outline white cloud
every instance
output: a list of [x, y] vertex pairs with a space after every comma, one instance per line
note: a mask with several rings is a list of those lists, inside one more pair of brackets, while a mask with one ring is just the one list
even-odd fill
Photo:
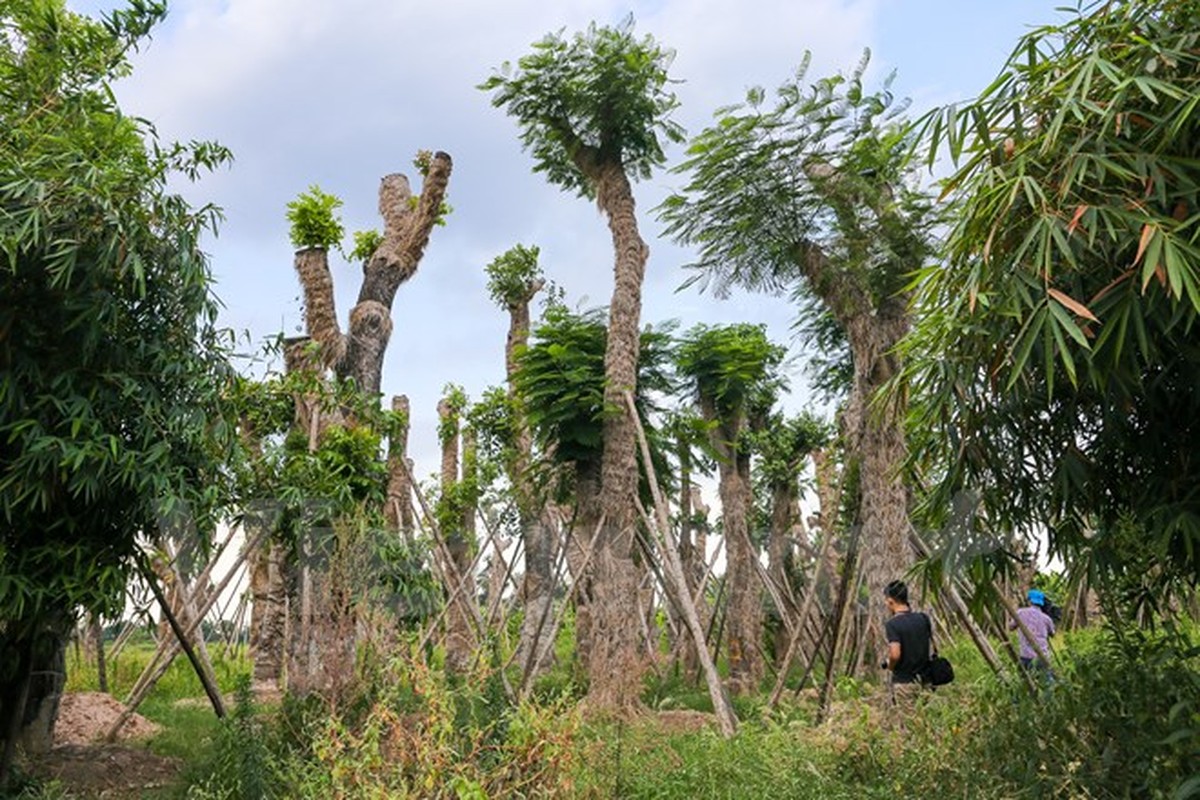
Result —
[[[285, 203], [313, 182], [345, 199], [344, 218], [349, 230], [377, 226], [375, 190], [383, 173], [412, 170], [408, 162], [418, 148], [445, 149], [455, 158], [449, 225], [435, 231], [419, 273], [396, 297], [394, 333], [384, 373], [384, 391], [410, 393], [414, 411], [414, 446], [422, 475], [434, 464], [434, 405], [443, 385], [454, 380], [474, 392], [503, 379], [504, 314], [490, 306], [483, 288], [482, 266], [516, 242], [541, 245], [546, 271], [577, 301], [585, 294], [592, 305], [605, 304], [611, 291], [611, 253], [606, 224], [593, 205], [547, 186], [520, 150], [514, 125], [474, 87], [505, 60], [516, 60], [547, 32], [580, 30], [593, 20], [609, 25], [634, 12], [638, 29], [678, 52], [672, 71], [681, 80], [679, 119], [695, 134], [717, 106], [739, 101], [751, 84], [773, 88], [788, 77], [808, 49], [814, 51], [813, 77], [852, 67], [865, 46], [891, 42], [893, 53], [931, 33], [929, 19], [906, 20], [904, 27], [881, 29], [879, 16], [897, 0], [650, 0], [633, 4], [611, 0], [444, 0], [434, 3], [355, 0], [174, 0], [170, 17], [135, 61], [135, 75], [116, 87], [125, 109], [153, 120], [165, 139], [215, 138], [235, 151], [234, 167], [187, 189], [190, 198], [223, 206], [229, 218], [211, 249], [228, 322], [263, 336], [300, 324], [297, 285], [283, 215]], [[645, 311], [647, 321], [680, 316], [685, 323], [739, 319], [768, 322], [776, 339], [787, 340], [791, 310], [785, 301], [746, 296], [721, 304], [693, 292], [676, 296], [687, 252], [653, 238], [658, 229], [649, 212], [677, 179], [665, 174], [636, 188], [644, 235], [652, 239]], [[337, 264], [338, 307], [344, 317], [357, 291], [355, 267]], [[956, 36], [971, 23], [953, 0], [924, 0], [964, 18]], [[74, 0], [82, 11], [113, 6], [115, 0]]]

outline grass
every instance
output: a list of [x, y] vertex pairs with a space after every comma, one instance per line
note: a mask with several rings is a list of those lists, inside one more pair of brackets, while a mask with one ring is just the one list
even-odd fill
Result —
[[[995, 678], [967, 639], [945, 643], [943, 651], [955, 664], [956, 682], [932, 695], [899, 731], [880, 725], [889, 708], [871, 682], [839, 680], [831, 720], [817, 727], [813, 693], [788, 693], [778, 709], [765, 709], [764, 695], [737, 699], [740, 733], [727, 741], [694, 712], [711, 710], [707, 691], [674, 673], [648, 679], [644, 699], [650, 713], [630, 721], [587, 721], [577, 713], [579, 690], [566, 663], [543, 678], [532, 704], [507, 708], [487, 679], [447, 680], [441, 670], [400, 656], [380, 667], [355, 714], [332, 719], [318, 703], [312, 725], [297, 726], [287, 715], [254, 715], [245, 705], [230, 726], [220, 726], [205, 703], [178, 704], [179, 699], [204, 697], [185, 660], [174, 665], [141, 710], [165, 727], [147, 746], [154, 752], [183, 758], [188, 766], [178, 787], [146, 798], [242, 797], [235, 788], [267, 778], [279, 795], [312, 798], [347, 796], [645, 798], [887, 798], [935, 794], [944, 800], [1025, 797], [1069, 798], [1143, 796], [1172, 800], [1200, 749], [1200, 708], [1194, 700], [1200, 682], [1188, 641], [1162, 639], [1131, 650], [1108, 634], [1087, 631], [1065, 635], [1058, 643], [1060, 683], [1053, 691], [1031, 698], [1021, 684]], [[128, 651], [112, 673], [117, 694], [127, 690], [152, 651], [146, 645]], [[227, 696], [249, 667], [244, 661], [217, 659], [218, 677]], [[95, 689], [88, 665], [73, 664], [71, 689]], [[1143, 652], [1139, 671], [1147, 685], [1132, 692], [1123, 674]]]
[[[180, 653], [138, 708], [138, 713], [161, 726], [161, 731], [145, 742], [146, 749], [157, 755], [179, 759], [186, 765], [179, 786], [141, 794], [144, 800], [184, 797], [189, 780], [189, 765], [200, 763], [212, 756], [221, 726], [187, 657]], [[126, 645], [119, 657], [106, 665], [109, 694], [124, 702], [135, 682], [152, 658], [155, 650], [153, 642], [143, 641]], [[228, 705], [239, 676], [249, 674], [252, 666], [245, 656], [226, 655], [224, 648], [218, 645], [209, 648], [218, 685]], [[99, 692], [98, 672], [94, 661], [82, 658], [79, 651], [73, 648], [67, 653], [67, 692]]]

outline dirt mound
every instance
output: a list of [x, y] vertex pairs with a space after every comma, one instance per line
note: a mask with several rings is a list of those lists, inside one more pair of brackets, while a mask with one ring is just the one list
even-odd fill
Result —
[[39, 757], [30, 765], [32, 772], [40, 778], [60, 781], [69, 792], [87, 797], [110, 798], [126, 798], [138, 796], [142, 791], [169, 786], [177, 780], [182, 764], [178, 759], [159, 756], [142, 749], [120, 745], [94, 745], [66, 744], [54, 747], [50, 752]]
[[[104, 735], [119, 716], [124, 708], [121, 702], [107, 694], [97, 692], [68, 693], [62, 697], [54, 734], [55, 745], [79, 745], [89, 743]], [[119, 739], [143, 738], [156, 734], [160, 729], [159, 725], [135, 713], [124, 724], [118, 734]]]

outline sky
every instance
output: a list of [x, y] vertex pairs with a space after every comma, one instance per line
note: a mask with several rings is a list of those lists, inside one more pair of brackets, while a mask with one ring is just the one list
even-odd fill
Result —
[[[681, 106], [674, 118], [695, 135], [710, 121], [715, 108], [740, 101], [750, 86], [774, 87], [790, 76], [807, 50], [812, 52], [811, 79], [851, 69], [869, 47], [876, 81], [895, 69], [897, 94], [911, 98], [913, 113], [975, 95], [992, 80], [1023, 31], [1061, 18], [1054, 0], [436, 0], [173, 0], [167, 19], [133, 60], [134, 73], [114, 87], [124, 112], [147, 118], [163, 140], [216, 140], [233, 150], [234, 164], [180, 190], [195, 204], [215, 203], [226, 213], [217, 238], [207, 240], [225, 325], [245, 333], [244, 350], [280, 332], [294, 336], [302, 330], [300, 294], [285, 217], [285, 204], [313, 184], [342, 198], [346, 231], [383, 227], [376, 209], [378, 180], [399, 171], [420, 185], [410, 161], [418, 149], [446, 150], [455, 160], [448, 198], [454, 213], [434, 232], [418, 273], [397, 293], [383, 380], [384, 395], [407, 393], [412, 401], [412, 452], [421, 477], [437, 469], [435, 405], [447, 383], [458, 383], [474, 398], [503, 381], [507, 315], [487, 298], [484, 265], [515, 244], [538, 245], [545, 273], [566, 291], [569, 304], [587, 307], [608, 303], [612, 280], [612, 252], [606, 224], [594, 205], [546, 184], [521, 148], [515, 124], [476, 87], [506, 60], [515, 61], [548, 32], [579, 32], [591, 22], [614, 25], [632, 13], [638, 34], [648, 33], [677, 53], [671, 69]], [[764, 322], [774, 340], [801, 351], [791, 329], [795, 309], [784, 300], [745, 293], [721, 301], [691, 289], [679, 292], [692, 253], [663, 239], [652, 209], [685, 178], [665, 170], [635, 186], [642, 232], [651, 249], [644, 290], [643, 322]], [[360, 269], [333, 255], [331, 261], [342, 328], [359, 286]], [[786, 405], [794, 411], [811, 402], [797, 363]], [[67, 0], [73, 10], [97, 16], [121, 4], [110, 0]], [[682, 147], [667, 150], [670, 164], [680, 163]]]

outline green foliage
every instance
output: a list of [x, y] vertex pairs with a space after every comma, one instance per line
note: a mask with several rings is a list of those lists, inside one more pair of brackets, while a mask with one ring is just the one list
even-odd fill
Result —
[[354, 247], [348, 257], [350, 261], [358, 263], [368, 262], [383, 241], [383, 234], [376, 230], [372, 229], [363, 231], [356, 231], [352, 234], [352, 238]]
[[910, 132], [900, 116], [906, 105], [894, 102], [889, 79], [875, 92], [863, 85], [866, 55], [853, 72], [805, 83], [810, 59], [808, 55], [792, 79], [779, 87], [772, 107], [763, 88], [750, 89], [744, 104], [718, 110], [716, 122], [691, 140], [686, 161], [675, 170], [689, 175], [686, 187], [663, 202], [657, 211], [674, 240], [699, 247], [694, 276], [686, 285], [698, 282], [724, 296], [734, 286], [777, 294], [789, 293], [799, 306], [799, 327], [813, 334], [825, 363], [837, 371], [823, 388], [840, 393], [847, 385], [844, 320], [849, 315], [880, 307], [905, 289], [909, 272], [923, 265], [928, 253], [928, 202], [908, 185]]
[[539, 252], [538, 246], [526, 246], [518, 244], [491, 261], [485, 269], [488, 276], [488, 291], [493, 302], [502, 307], [509, 307], [528, 302], [532, 290], [544, 283], [544, 275], [538, 262]]
[[678, 347], [677, 364], [679, 372], [688, 379], [702, 407], [710, 407], [716, 420], [735, 436], [747, 418], [765, 416], [787, 383], [779, 372], [787, 350], [767, 340], [765, 326], [745, 323], [719, 326], [698, 325], [686, 334]]
[[1200, 325], [1200, 213], [1200, 119], [1195, 98], [1200, 91], [1199, 6], [1163, 0], [1156, 2], [1084, 4], [1063, 24], [1035, 29], [1022, 38], [1000, 74], [978, 99], [964, 106], [941, 109], [926, 120], [931, 159], [947, 148], [959, 167], [944, 187], [956, 209], [944, 264], [916, 276], [923, 319], [903, 351], [912, 365], [904, 377], [916, 404], [914, 449], [938, 462], [929, 510], [945, 508], [950, 497], [966, 487], [980, 491], [989, 521], [1006, 529], [1048, 529], [1052, 550], [1074, 558], [1093, 548], [1102, 562], [1122, 571], [1120, 526], [1133, 522], [1164, 583], [1200, 578], [1200, 499], [1192, 489], [1200, 479], [1194, 454], [1200, 446]]
[[201, 235], [214, 227], [220, 213], [210, 205], [195, 209], [167, 190], [168, 180], [180, 173], [189, 178], [228, 161], [229, 153], [215, 143], [160, 144], [147, 124], [118, 109], [109, 83], [129, 72], [128, 56], [166, 12], [162, 3], [138, 3], [99, 22], [66, 11], [61, 0], [29, 0], [0, 6], [0, 297], [0, 371], [0, 516], [0, 626], [10, 647], [48, 615], [71, 613], [78, 605], [100, 610], [119, 603], [139, 535], [157, 536], [161, 516], [190, 516], [203, 535], [228, 488], [221, 469], [232, 430], [219, 403], [219, 390], [229, 371]]
[[378, 503], [382, 501], [387, 479], [386, 465], [379, 457], [381, 441], [378, 433], [364, 425], [349, 426], [329, 426], [315, 450], [310, 452], [306, 436], [288, 438], [289, 456], [284, 466], [282, 479], [290, 489], [308, 499], [322, 498], [332, 501], [338, 509], [348, 510], [365, 503]]
[[[314, 185], [287, 204], [286, 217], [290, 225], [289, 234], [291, 242], [296, 249], [315, 248], [322, 248], [326, 249], [339, 246], [345, 234], [344, 228], [336, 212], [343, 204], [342, 200], [336, 196], [324, 193], [318, 185]], [[360, 241], [356, 236], [354, 253], [358, 252]]]
[[530, 344], [518, 357], [519, 367], [514, 383], [526, 409], [530, 426], [543, 449], [552, 446], [555, 459], [565, 463], [593, 461], [598, 464], [602, 445], [602, 420], [606, 329], [601, 311], [595, 310], [582, 314], [573, 314], [564, 307], [549, 308], [541, 322], [532, 333]]
[[[842, 760], [842, 777], [870, 785], [886, 781], [910, 796], [935, 792], [944, 797], [1007, 798], [1017, 796], [1056, 798], [1181, 798], [1180, 791], [1194, 777], [1200, 749], [1200, 731], [1195, 699], [1200, 688], [1200, 676], [1194, 667], [1196, 643], [1178, 635], [1152, 636], [1110, 630], [1094, 637], [1072, 639], [1071, 654], [1058, 660], [1059, 680], [1046, 692], [1033, 699], [1022, 686], [983, 683], [967, 702], [932, 702], [914, 726], [902, 749], [890, 751], [871, 741], [872, 733], [862, 730]], [[954, 746], [946, 747], [947, 731], [953, 738]]]
[[[604, 360], [607, 332], [602, 308], [576, 314], [561, 306], [552, 306], [533, 332], [530, 344], [518, 357], [519, 368], [514, 382], [536, 440], [560, 463], [590, 463], [598, 466], [601, 457], [604, 407]], [[672, 356], [672, 339], [667, 330], [648, 328], [641, 335], [636, 403], [644, 420], [649, 420], [655, 408], [650, 394], [670, 391], [673, 383], [667, 370]]]
[[202, 778], [189, 786], [186, 796], [189, 800], [242, 800], [246, 798], [259, 798], [267, 800], [292, 796], [282, 764], [271, 750], [263, 721], [257, 718], [251, 685], [250, 675], [245, 674], [235, 687], [235, 704], [231, 714], [222, 721], [214, 752], [202, 771]]
[[358, 797], [538, 797], [569, 796], [577, 752], [578, 714], [563, 704], [509, 706], [496, 692], [494, 676], [482, 674], [466, 681], [448, 682], [444, 674], [416, 660], [397, 658], [390, 664], [378, 697], [365, 708], [360, 719], [352, 722], [327, 713], [305, 728], [306, 745], [296, 750], [288, 769], [293, 795], [311, 798]]
[[785, 417], [781, 414], [774, 415], [761, 430], [749, 434], [747, 442], [758, 456], [755, 465], [756, 470], [771, 485], [795, 481], [804, 461], [810, 454], [827, 446], [834, 436], [833, 425], [810, 412], [806, 411], [791, 417]]
[[447, 405], [448, 413], [439, 419], [438, 432], [438, 439], [443, 445], [452, 438], [457, 436], [459, 432], [461, 414], [468, 406], [469, 400], [462, 387], [456, 384], [448, 384], [443, 390], [443, 400]]
[[467, 421], [470, 428], [475, 434], [478, 450], [482, 460], [503, 462], [510, 458], [517, 434], [516, 427], [519, 413], [518, 402], [505, 388], [492, 386], [485, 390], [480, 401], [471, 405], [467, 415]]
[[862, 797], [856, 790], [849, 790], [827, 774], [827, 756], [804, 742], [810, 731], [799, 725], [760, 724], [751, 720], [742, 725], [737, 736], [727, 740], [708, 727], [687, 731], [664, 730], [652, 721], [619, 728], [610, 727], [596, 732], [597, 748], [581, 781], [599, 797], [670, 798], [763, 798], [770, 797], [806, 799]]
[[639, 40], [633, 36], [633, 20], [630, 16], [618, 27], [598, 27], [594, 23], [568, 41], [559, 31], [534, 44], [534, 52], [519, 59], [515, 69], [507, 62], [478, 88], [492, 92], [492, 105], [504, 109], [519, 124], [521, 143], [534, 157], [534, 170], [559, 187], [593, 200], [597, 189], [592, 172], [601, 165], [616, 165], [635, 178], [646, 178], [665, 161], [660, 137], [673, 142], [683, 141], [683, 130], [668, 118], [679, 102], [669, 88], [668, 70], [674, 55], [647, 36]]

